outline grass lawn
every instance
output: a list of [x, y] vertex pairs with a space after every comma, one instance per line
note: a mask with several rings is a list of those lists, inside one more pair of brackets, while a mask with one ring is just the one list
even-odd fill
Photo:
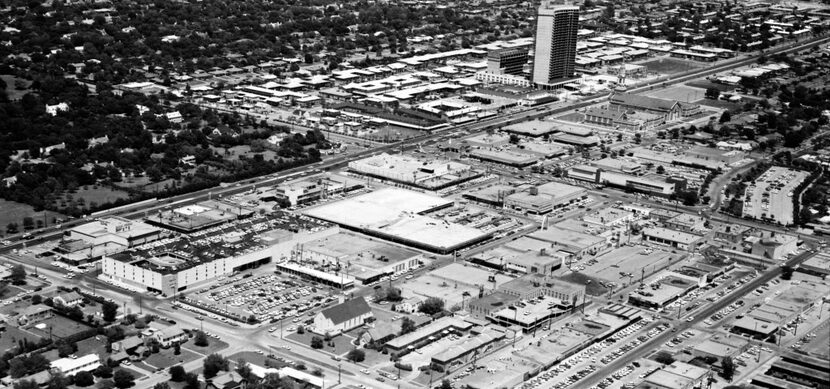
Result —
[[74, 196], [75, 199], [83, 198], [87, 206], [89, 206], [94, 202], [99, 205], [114, 202], [119, 199], [124, 199], [129, 198], [129, 194], [125, 191], [104, 186], [86, 186], [78, 189]]
[[732, 86], [713, 82], [706, 80], [696, 80], [685, 83], [685, 85], [698, 88], [705, 89], [713, 88], [717, 89], [722, 92], [729, 92], [737, 88], [736, 86]]
[[692, 70], [694, 69], [703, 67], [704, 65], [700, 63], [692, 61], [675, 58], [659, 58], [654, 60], [645, 62], [638, 64], [646, 67], [648, 71], [663, 74], [673, 74]]
[[739, 110], [743, 105], [739, 103], [734, 103], [722, 100], [701, 99], [693, 103], [729, 110], [733, 112]]
[[114, 368], [113, 373], [114, 373], [120, 370], [124, 370], [134, 375], [136, 381], [139, 381], [138, 380], [146, 377], [146, 375], [134, 369], [122, 366], [121, 366]]
[[241, 359], [250, 364], [265, 367], [270, 367], [279, 368], [290, 365], [278, 359], [270, 358], [265, 355], [261, 355], [255, 352], [247, 352], [243, 352], [235, 353], [227, 358], [232, 362], [234, 369], [238, 361]]
[[[6, 84], [6, 92], [9, 100], [13, 101], [23, 98], [21, 97], [32, 90], [27, 89], [31, 84], [31, 82], [27, 80], [18, 78], [12, 75], [0, 75], [0, 77]], [[25, 89], [17, 89], [16, 85], [16, 81], [20, 81]]]
[[208, 346], [204, 347], [196, 346], [192, 339], [186, 343], [182, 345], [182, 351], [188, 350], [194, 352], [198, 354], [209, 355], [224, 349], [228, 347], [228, 344], [220, 340], [213, 338], [209, 338], [209, 342]]
[[8, 325], [5, 331], [0, 334], [0, 352], [4, 352], [17, 346], [19, 340], [26, 339], [34, 343], [39, 342], [41, 338], [31, 333], [21, 330], [13, 325]]
[[47, 326], [42, 330], [32, 327], [30, 331], [40, 336], [48, 337], [50, 333], [50, 327], [51, 329], [51, 336], [58, 338], [62, 338], [93, 328], [84, 324], [76, 322], [64, 317], [57, 315], [39, 322]]
[[0, 299], [6, 299], [10, 297], [12, 297], [18, 294], [23, 292], [23, 289], [21, 289], [17, 287], [10, 284], [9, 284], [1, 294], [0, 292]]
[[180, 355], [174, 355], [174, 351], [173, 348], [167, 349], [161, 349], [159, 353], [152, 354], [144, 360], [144, 363], [151, 366], [151, 370], [157, 369], [159, 368], [164, 369], [177, 363], [186, 363], [200, 358], [200, 355], [197, 354], [182, 347]]
[[[572, 273], [566, 275], [562, 278], [570, 282], [586, 285], [586, 293], [593, 296], [599, 296], [605, 293], [607, 293], [607, 289], [599, 284], [600, 279], [588, 276], [583, 273], [572, 272]], [[589, 280], [593, 281], [589, 284], [585, 284]]]
[[0, 236], [5, 236], [7, 233], [6, 226], [12, 222], [18, 224], [18, 231], [23, 231], [23, 219], [26, 217], [32, 217], [36, 224], [38, 220], [44, 221], [44, 226], [50, 227], [54, 225], [53, 219], [62, 219], [66, 217], [65, 215], [50, 211], [45, 211], [35, 212], [33, 207], [29, 205], [0, 199], [0, 209], [4, 212], [0, 212]]
[[[337, 355], [343, 355], [355, 347], [351, 342], [356, 338], [347, 334], [343, 334], [331, 338], [332, 343], [333, 341], [334, 347], [330, 346], [327, 342], [324, 341], [324, 347], [320, 351], [328, 352]], [[287, 336], [287, 338], [305, 346], [306, 347], [310, 347], [312, 337], [317, 336], [324, 338], [323, 336], [316, 335], [307, 331], [303, 334], [292, 333]]]
[[577, 112], [573, 112], [557, 117], [558, 121], [559, 120], [569, 121], [578, 123], [583, 121], [584, 119], [584, 114]]

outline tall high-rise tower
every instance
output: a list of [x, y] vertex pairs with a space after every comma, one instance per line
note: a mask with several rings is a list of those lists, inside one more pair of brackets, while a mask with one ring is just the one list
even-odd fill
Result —
[[541, 87], [549, 87], [573, 77], [579, 17], [579, 7], [568, 4], [561, 0], [543, 0], [538, 10], [536, 30], [532, 81]]

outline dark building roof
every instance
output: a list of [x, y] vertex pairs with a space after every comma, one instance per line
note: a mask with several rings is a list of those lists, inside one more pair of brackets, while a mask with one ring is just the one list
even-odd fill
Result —
[[323, 316], [329, 319], [336, 325], [371, 312], [371, 309], [363, 297], [357, 297], [326, 309], [320, 312]]
[[610, 97], [610, 103], [615, 104], [659, 111], [671, 111], [679, 103], [676, 101], [657, 98], [627, 93], [618, 93]]

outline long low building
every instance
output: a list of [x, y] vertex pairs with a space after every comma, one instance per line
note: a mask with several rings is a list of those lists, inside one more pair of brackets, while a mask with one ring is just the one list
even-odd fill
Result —
[[666, 245], [683, 250], [693, 251], [703, 242], [704, 238], [701, 236], [693, 234], [661, 227], [645, 228], [642, 233], [644, 241]]
[[449, 372], [468, 363], [479, 356], [482, 356], [495, 347], [495, 344], [500, 340], [505, 338], [505, 333], [489, 328], [480, 333], [472, 335], [458, 344], [454, 345], [447, 349], [431, 357], [432, 364], [440, 366], [444, 372]]
[[399, 356], [404, 355], [418, 348], [430, 343], [451, 332], [465, 332], [474, 326], [468, 322], [455, 317], [447, 316], [434, 321], [407, 334], [402, 335], [391, 340], [384, 345], [384, 350], [393, 356]]
[[483, 173], [473, 169], [472, 166], [448, 160], [423, 160], [412, 157], [382, 153], [376, 156], [372, 156], [359, 160], [350, 162], [348, 166], [349, 170], [362, 174], [431, 190], [438, 190], [480, 177]]
[[288, 257], [291, 251], [296, 245], [338, 233], [340, 228], [334, 227], [327, 228], [311, 233], [294, 233], [279, 229], [263, 232], [256, 231], [256, 225], [251, 225], [249, 229], [229, 227], [233, 231], [221, 231], [188, 240], [179, 240], [155, 247], [139, 248], [112, 255], [105, 256], [102, 261], [102, 273], [99, 277], [133, 290], [159, 292], [166, 296], [171, 296], [222, 276], [226, 276], [238, 271], [252, 268]]
[[583, 188], [555, 182], [551, 182], [546, 184], [531, 188], [526, 192], [520, 192], [511, 194], [506, 197], [504, 201], [505, 207], [536, 214], [542, 214], [550, 212], [555, 209], [561, 208], [578, 201], [587, 197], [587, 190]]

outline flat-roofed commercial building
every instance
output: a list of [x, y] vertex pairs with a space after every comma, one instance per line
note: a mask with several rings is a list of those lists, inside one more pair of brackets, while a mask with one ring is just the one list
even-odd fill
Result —
[[656, 243], [688, 251], [694, 251], [703, 241], [703, 237], [698, 235], [688, 233], [659, 227], [655, 227], [653, 228], [647, 228], [643, 230], [643, 239], [648, 242]]
[[340, 233], [305, 243], [297, 255], [302, 263], [310, 263], [330, 269], [339, 269], [348, 278], [367, 284], [375, 282], [384, 276], [403, 273], [411, 269], [417, 268], [423, 261], [423, 255], [414, 250], [389, 244], [377, 239], [368, 238], [352, 233]]
[[343, 180], [339, 180], [326, 177], [314, 178], [303, 179], [291, 182], [282, 183], [274, 188], [274, 196], [279, 200], [286, 201], [293, 206], [300, 205], [319, 200], [328, 196], [340, 193], [362, 186], [359, 182], [348, 183]]
[[830, 386], [830, 369], [828, 369], [828, 362], [823, 360], [806, 355], [802, 355], [787, 353], [773, 363], [765, 374], [776, 378], [791, 384], [793, 383], [807, 387], [825, 388]]
[[658, 310], [670, 304], [691, 291], [699, 287], [697, 279], [669, 271], [662, 271], [650, 277], [642, 284], [628, 295], [628, 300], [629, 304]]
[[525, 47], [512, 47], [510, 48], [503, 48], [489, 51], [487, 57], [487, 72], [494, 74], [505, 74], [521, 76], [524, 72], [524, 66], [528, 63], [529, 55], [528, 57], [529, 50]]
[[453, 345], [446, 349], [432, 356], [431, 363], [441, 367], [444, 372], [450, 372], [466, 364], [474, 359], [484, 355], [496, 347], [496, 343], [506, 337], [503, 332], [488, 328], [476, 334], [472, 334], [465, 338], [461, 339], [460, 343]]
[[567, 253], [574, 258], [582, 258], [596, 256], [610, 249], [605, 238], [579, 232], [552, 227], [546, 229], [540, 230], [528, 235], [529, 238], [545, 242], [550, 243], [552, 251], [562, 251]]
[[592, 165], [604, 170], [605, 171], [613, 171], [625, 173], [627, 174], [638, 175], [642, 172], [642, 165], [636, 162], [631, 161], [625, 158], [606, 158], [591, 162]]
[[426, 189], [435, 190], [441, 189], [480, 177], [483, 173], [475, 170], [469, 165], [447, 160], [426, 160], [407, 156], [382, 153], [382, 154], [350, 162], [348, 166], [349, 170], [362, 174], [406, 184]]
[[65, 238], [69, 240], [81, 240], [91, 245], [104, 245], [113, 244], [123, 246], [125, 249], [154, 241], [160, 239], [169, 233], [160, 228], [138, 221], [131, 220], [120, 217], [107, 217], [72, 228], [64, 233]]
[[708, 357], [717, 358], [719, 361], [728, 357], [733, 358], [749, 349], [749, 342], [745, 339], [738, 337], [727, 337], [717, 336], [714, 338], [706, 340], [692, 347], [692, 354], [696, 357]]
[[535, 214], [543, 214], [568, 205], [583, 199], [587, 196], [587, 189], [555, 182], [551, 182], [540, 186], [531, 188], [526, 192], [520, 192], [509, 195], [505, 198], [505, 207]]
[[525, 167], [533, 165], [539, 162], [539, 157], [537, 154], [526, 152], [520, 149], [484, 148], [479, 149], [474, 149], [470, 151], [469, 155], [474, 158], [484, 161], [494, 162], [515, 167]]
[[385, 188], [370, 193], [305, 210], [306, 215], [337, 224], [345, 228], [398, 243], [438, 253], [446, 254], [488, 239], [492, 236], [492, 232], [487, 232], [471, 227], [424, 215], [428, 213], [454, 206], [453, 200], [413, 191], [394, 188]]
[[625, 188], [635, 191], [663, 197], [668, 197], [675, 193], [676, 188], [676, 184], [672, 182], [667, 182], [645, 177], [637, 176], [625, 173], [611, 172], [602, 170], [599, 179], [599, 183], [621, 188]]
[[288, 257], [295, 245], [340, 232], [338, 227], [322, 228], [315, 232], [303, 231], [297, 234], [278, 228], [265, 231], [259, 230], [269, 218], [265, 216], [257, 216], [245, 222], [249, 224], [228, 227], [228, 231], [221, 229], [192, 237], [188, 240], [179, 240], [155, 247], [141, 247], [115, 254], [105, 256], [102, 260], [102, 273], [99, 277], [109, 280], [126, 288], [141, 291], [154, 291], [170, 296], [198, 285], [235, 272], [252, 268]]
[[821, 252], [804, 262], [795, 270], [808, 274], [814, 275], [820, 277], [825, 277], [830, 275], [830, 254], [823, 252]]
[[456, 317], [447, 316], [436, 320], [424, 326], [418, 328], [414, 331], [397, 337], [387, 342], [384, 346], [384, 350], [388, 352], [390, 355], [398, 357], [404, 355], [450, 334], [463, 334], [470, 330], [473, 326], [473, 324]]
[[710, 370], [682, 362], [676, 361], [669, 365], [663, 367], [663, 368], [652, 373], [647, 376], [644, 382], [650, 384], [649, 388], [662, 389], [681, 389], [700, 388], [704, 383], [705, 378], [709, 375]]

